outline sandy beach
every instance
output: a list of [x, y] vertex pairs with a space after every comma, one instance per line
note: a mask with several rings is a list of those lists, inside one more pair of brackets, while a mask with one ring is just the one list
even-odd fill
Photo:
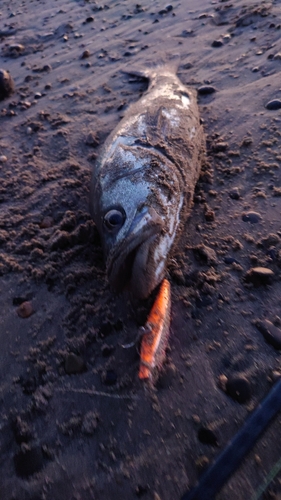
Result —
[[[281, 376], [281, 145], [281, 2], [183, 0], [179, 2], [112, 0], [98, 2], [91, 0], [2, 0], [0, 7], [0, 68], [9, 71], [15, 83], [15, 92], [0, 102], [0, 445], [0, 500], [111, 500], [116, 499], [177, 500], [192, 488]], [[169, 259], [167, 274], [172, 290], [172, 318], [166, 359], [156, 386], [148, 390], [138, 378], [139, 356], [138, 333], [148, 311], [143, 305], [133, 306], [126, 294], [116, 295], [109, 288], [99, 235], [89, 212], [89, 192], [91, 172], [106, 137], [123, 117], [129, 105], [141, 97], [148, 83], [125, 74], [122, 70], [159, 60], [169, 54], [179, 54], [178, 76], [185, 85], [198, 91], [198, 103], [207, 142], [207, 158], [195, 192], [193, 209], [182, 234]], [[255, 496], [281, 455], [281, 418], [279, 414], [217, 496], [217, 500], [281, 499], [281, 474], [277, 471], [259, 496]]]

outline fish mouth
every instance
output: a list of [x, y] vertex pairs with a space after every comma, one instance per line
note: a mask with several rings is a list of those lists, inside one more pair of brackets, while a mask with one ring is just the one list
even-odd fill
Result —
[[120, 292], [127, 288], [131, 292], [134, 297], [141, 299], [147, 298], [160, 281], [157, 279], [156, 266], [154, 259], [154, 250], [157, 243], [157, 238], [160, 234], [163, 228], [163, 220], [152, 207], [135, 216], [126, 236], [122, 240], [119, 244], [112, 249], [108, 256], [107, 263], [107, 272], [109, 281], [113, 290]]

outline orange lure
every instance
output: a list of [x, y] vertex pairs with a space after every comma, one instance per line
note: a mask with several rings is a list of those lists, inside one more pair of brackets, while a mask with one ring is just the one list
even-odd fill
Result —
[[164, 279], [160, 287], [159, 292], [153, 305], [144, 328], [145, 328], [145, 332], [142, 337], [140, 355], [139, 379], [152, 379], [154, 369], [160, 366], [165, 356], [165, 349], [169, 333], [171, 301], [170, 292], [170, 284], [168, 280]]

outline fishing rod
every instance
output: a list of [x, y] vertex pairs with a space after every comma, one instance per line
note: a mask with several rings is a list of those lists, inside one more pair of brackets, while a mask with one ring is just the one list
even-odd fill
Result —
[[250, 451], [259, 437], [271, 421], [281, 409], [281, 378], [273, 386], [267, 395], [247, 419], [242, 427], [230, 441], [222, 452], [215, 461], [201, 477], [197, 486], [183, 495], [181, 500], [214, 500], [216, 495], [230, 476], [231, 476], [240, 464], [245, 455]]

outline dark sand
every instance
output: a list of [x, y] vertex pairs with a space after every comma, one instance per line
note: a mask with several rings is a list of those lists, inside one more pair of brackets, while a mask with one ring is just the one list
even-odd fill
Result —
[[[91, 1], [51, 0], [2, 0], [0, 7], [0, 67], [10, 71], [15, 81], [16, 93], [0, 103], [0, 333], [1, 454], [0, 500], [127, 499], [176, 500], [196, 483], [202, 471], [216, 457], [281, 374], [281, 359], [278, 350], [266, 342], [254, 321], [268, 319], [281, 332], [281, 175], [281, 110], [266, 110], [267, 101], [281, 98], [281, 2], [236, 2], [192, 0], [172, 3], [173, 10], [158, 15], [167, 2], [141, 2], [107, 0], [107, 5]], [[155, 389], [146, 391], [138, 379], [138, 347], [123, 348], [136, 338], [144, 314], [130, 306], [126, 296], [117, 297], [108, 289], [99, 237], [88, 211], [90, 171], [104, 139], [116, 125], [129, 104], [137, 100], [146, 87], [144, 82], [133, 82], [120, 71], [127, 65], [159, 59], [163, 53], [179, 53], [181, 58], [178, 75], [187, 86], [212, 85], [216, 92], [198, 97], [208, 143], [208, 164], [197, 186], [194, 207], [179, 244], [172, 255], [167, 273], [172, 285], [172, 319], [167, 361]], [[250, 500], [281, 455], [280, 415], [218, 495], [219, 500]], [[223, 390], [225, 380], [237, 376], [246, 380], [246, 394], [237, 402]], [[262, 277], [244, 279], [248, 270], [259, 265], [274, 272], [273, 280]], [[280, 474], [270, 484], [262, 498], [281, 498]], [[247, 222], [247, 212], [257, 212], [256, 223]], [[90, 132], [94, 133], [90, 146], [87, 139]]]

